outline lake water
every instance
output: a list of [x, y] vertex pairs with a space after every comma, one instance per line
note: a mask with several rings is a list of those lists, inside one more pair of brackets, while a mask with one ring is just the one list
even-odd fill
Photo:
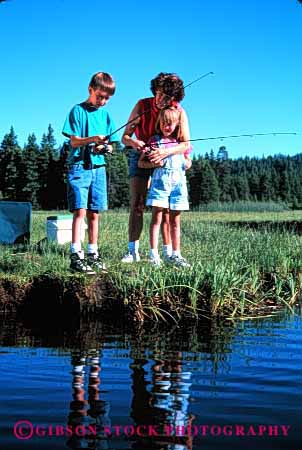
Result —
[[1, 382], [0, 387], [1, 421], [1, 449], [62, 449], [66, 448], [159, 450], [256, 449], [300, 449], [302, 437], [302, 347], [301, 316], [298, 310], [296, 315], [285, 315], [253, 321], [218, 323], [204, 323], [184, 330], [173, 326], [130, 332], [124, 328], [105, 326], [97, 322], [61, 323], [52, 318], [39, 326], [2, 317], [0, 337]]

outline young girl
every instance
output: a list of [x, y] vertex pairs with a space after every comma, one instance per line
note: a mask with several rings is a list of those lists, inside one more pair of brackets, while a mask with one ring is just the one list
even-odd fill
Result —
[[[156, 265], [160, 265], [161, 261], [158, 251], [158, 243], [159, 233], [163, 214], [168, 208], [170, 219], [170, 230], [173, 252], [169, 262], [182, 267], [190, 267], [189, 263], [181, 256], [180, 247], [180, 211], [189, 209], [185, 170], [191, 166], [191, 161], [188, 155], [178, 154], [172, 154], [161, 161], [155, 168], [152, 176], [151, 185], [147, 199], [147, 205], [152, 206], [152, 216], [150, 228], [150, 262]], [[180, 118], [180, 110], [170, 107], [160, 111], [156, 126], [157, 135], [153, 136], [148, 143], [150, 149], [158, 147], [168, 149], [176, 146], [181, 138], [182, 134]], [[146, 152], [141, 154], [138, 164], [139, 168], [150, 168], [155, 167], [148, 160], [148, 147]]]
[[[174, 153], [182, 153], [189, 148], [188, 138], [190, 140], [189, 128], [187, 114], [180, 104], [185, 95], [184, 83], [176, 73], [169, 73], [161, 72], [152, 80], [150, 85], [152, 97], [141, 99], [135, 105], [130, 115], [129, 120], [122, 137], [123, 144], [132, 148], [129, 161], [130, 191], [130, 208], [128, 232], [128, 251], [121, 260], [125, 263], [132, 263], [140, 260], [139, 249], [139, 241], [143, 226], [143, 216], [149, 181], [150, 171], [142, 168], [138, 168], [138, 162], [141, 152], [145, 147], [151, 137], [156, 133], [155, 126], [160, 110], [168, 106], [173, 105], [181, 111], [182, 142], [173, 148]], [[163, 159], [167, 156], [164, 149], [158, 149], [152, 153], [152, 160], [157, 162]], [[168, 214], [164, 214], [162, 224], [162, 228], [166, 230], [169, 236], [169, 218]], [[168, 244], [163, 246], [163, 255], [167, 257], [171, 255], [172, 250]]]

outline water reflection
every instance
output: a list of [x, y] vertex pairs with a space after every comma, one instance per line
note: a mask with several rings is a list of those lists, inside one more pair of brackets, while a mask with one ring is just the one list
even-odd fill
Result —
[[105, 426], [111, 428], [111, 422], [109, 417], [110, 407], [109, 401], [100, 400], [100, 372], [101, 372], [99, 351], [95, 349], [91, 349], [87, 352], [80, 352], [75, 350], [71, 352], [72, 376], [73, 399], [70, 403], [70, 411], [67, 424], [74, 430], [80, 425], [87, 430], [89, 426], [94, 432], [89, 433], [82, 435], [74, 433], [67, 442], [67, 447], [75, 449], [81, 448], [102, 449], [108, 449], [108, 437], [104, 431]]
[[[151, 450], [155, 449], [170, 450], [192, 450], [192, 437], [186, 432], [194, 417], [189, 411], [189, 402], [191, 382], [191, 372], [183, 370], [182, 352], [172, 352], [169, 356], [169, 360], [164, 359], [164, 353], [153, 354], [152, 364], [148, 364], [150, 373], [145, 370], [144, 366], [148, 363], [147, 359], [134, 358], [130, 365], [132, 384], [132, 395], [130, 416], [133, 420], [133, 426], [135, 430], [143, 430], [144, 436], [131, 436], [133, 450], [147, 448]], [[89, 425], [96, 433], [80, 435], [74, 433], [67, 441], [67, 447], [75, 449], [83, 448], [100, 449], [109, 449], [113, 431], [111, 427], [110, 410], [110, 402], [100, 399], [101, 371], [101, 351], [94, 349], [86, 351], [71, 350], [72, 380], [72, 400], [69, 406], [69, 413], [67, 423], [74, 431], [79, 425], [87, 430]], [[151, 429], [155, 432], [157, 436], [148, 436]], [[134, 353], [138, 350], [133, 347]], [[147, 381], [148, 377], [151, 381]]]
[[147, 382], [148, 374], [144, 367], [148, 360], [135, 357], [131, 365], [132, 371], [132, 385], [133, 395], [130, 414], [136, 425], [153, 425], [159, 436], [154, 437], [148, 436], [137, 440], [133, 445], [132, 449], [141, 449], [146, 448], [150, 449], [177, 450], [192, 450], [192, 437], [187, 432], [188, 427], [192, 424], [194, 416], [189, 413], [189, 403], [191, 380], [191, 372], [183, 371], [182, 352], [171, 352], [169, 355], [169, 360], [165, 359], [165, 355], [161, 352], [153, 354], [153, 363], [150, 368], [151, 372], [150, 383]]
[[[301, 318], [292, 318], [282, 320], [278, 319], [240, 324], [203, 323], [184, 329], [167, 327], [136, 330], [118, 329], [96, 322], [84, 320], [54, 329], [54, 323], [35, 324], [23, 323], [3, 318], [0, 330], [0, 343], [4, 348], [1, 356], [4, 368], [0, 401], [6, 405], [3, 431], [5, 435], [4, 448], [19, 448], [10, 433], [11, 424], [19, 417], [29, 418], [38, 423], [60, 423], [66, 426], [90, 426], [95, 428], [96, 434], [64, 436], [57, 439], [39, 441], [36, 446], [43, 449], [64, 448], [118, 449], [137, 450], [193, 450], [213, 448], [291, 448], [299, 448], [301, 407], [300, 403], [302, 356]], [[234, 437], [192, 437], [188, 430], [201, 424], [290, 424], [293, 429], [289, 438], [275, 440], [268, 438], [257, 441], [253, 438], [241, 439]], [[152, 435], [144, 433], [118, 437], [104, 431], [118, 424], [140, 427], [151, 426], [158, 431]], [[35, 449], [33, 440], [21, 448]], [[56, 406], [45, 408], [45, 403], [52, 401]], [[64, 379], [59, 392], [57, 382]]]

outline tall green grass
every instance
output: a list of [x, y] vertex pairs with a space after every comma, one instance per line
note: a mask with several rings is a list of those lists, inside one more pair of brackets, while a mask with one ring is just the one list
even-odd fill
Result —
[[212, 202], [201, 206], [197, 208], [197, 211], [204, 212], [259, 212], [279, 212], [288, 211], [289, 207], [285, 203], [269, 201], [270, 202], [250, 201], [237, 201], [233, 202]]
[[[143, 262], [130, 265], [122, 264], [120, 260], [127, 247], [127, 230], [128, 216], [127, 212], [108, 212], [101, 215], [100, 220], [99, 247], [109, 270], [106, 280], [114, 289], [115, 294], [124, 300], [125, 304], [135, 304], [143, 318], [150, 317], [161, 320], [172, 315], [176, 320], [183, 314], [206, 316], [219, 315], [230, 317], [242, 317], [275, 311], [277, 306], [290, 308], [300, 297], [302, 280], [301, 276], [302, 260], [302, 237], [281, 228], [274, 232], [230, 228], [227, 224], [235, 215], [230, 213], [224, 223], [217, 222], [219, 216], [215, 215], [215, 221], [205, 218], [203, 213], [192, 212], [182, 214], [182, 253], [192, 265], [191, 269], [181, 269], [167, 265], [157, 268], [148, 264], [148, 231], [150, 220], [150, 214], [146, 213], [143, 233], [140, 248]], [[0, 246], [0, 278], [21, 280], [26, 283], [46, 272], [65, 280], [75, 276], [69, 273], [69, 244], [61, 246], [45, 241], [46, 218], [50, 213], [33, 213], [31, 244], [26, 248]], [[281, 213], [276, 217], [286, 219], [288, 213]], [[301, 213], [295, 215], [296, 219], [302, 217]], [[81, 275], [76, 276], [84, 281], [85, 277]], [[235, 218], [246, 216], [237, 214]]]

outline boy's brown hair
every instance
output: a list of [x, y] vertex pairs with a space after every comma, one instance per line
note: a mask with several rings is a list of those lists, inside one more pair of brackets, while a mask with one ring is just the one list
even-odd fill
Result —
[[90, 81], [89, 86], [90, 87], [94, 90], [98, 89], [106, 92], [110, 96], [114, 95], [115, 91], [115, 83], [111, 75], [107, 73], [103, 72], [96, 72], [92, 77]]

